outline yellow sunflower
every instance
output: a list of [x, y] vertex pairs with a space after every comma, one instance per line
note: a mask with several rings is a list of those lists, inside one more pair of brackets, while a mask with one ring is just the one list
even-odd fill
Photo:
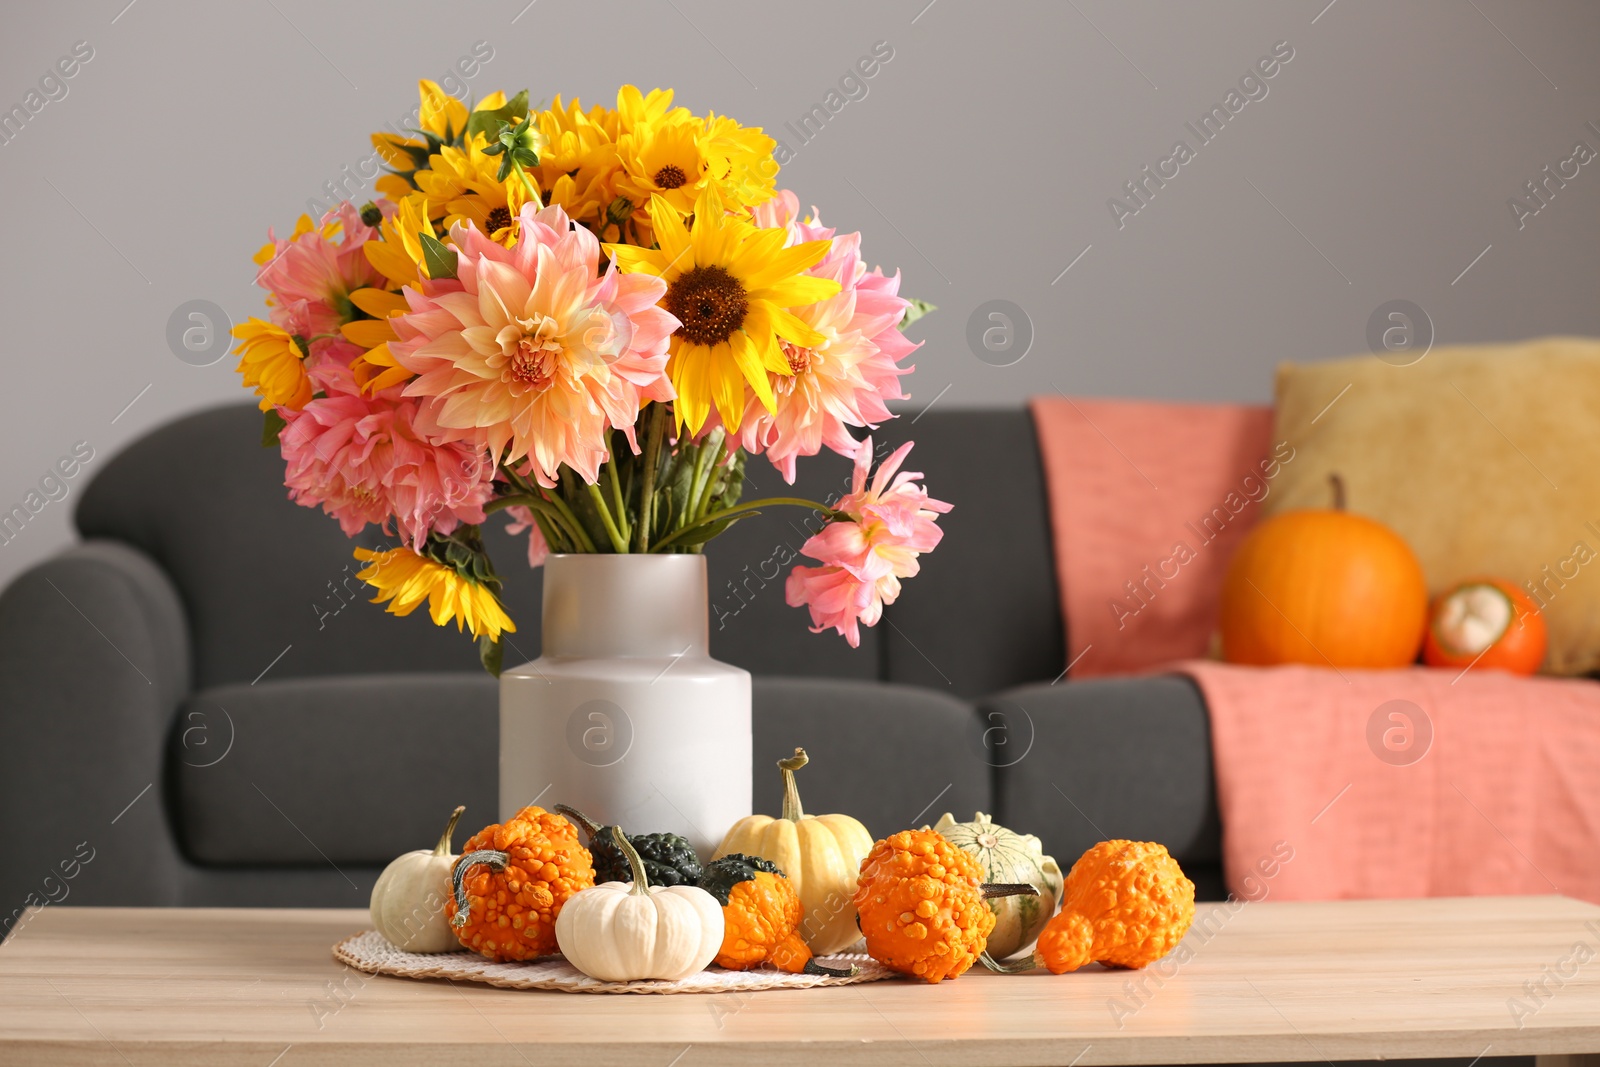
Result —
[[537, 124], [546, 144], [539, 154], [539, 165], [535, 173], [547, 203], [561, 206], [572, 219], [591, 224], [597, 223], [616, 196], [615, 181], [620, 166], [616, 146], [606, 128], [607, 109], [597, 106], [585, 114], [577, 98], [565, 106], [558, 94], [550, 108], [537, 114]]
[[313, 387], [304, 365], [305, 350], [303, 342], [275, 324], [251, 316], [246, 322], [233, 328], [232, 336], [242, 342], [232, 352], [242, 357], [236, 369], [247, 388], [253, 387], [260, 397], [259, 408], [264, 412], [276, 405], [299, 411], [313, 398]]
[[358, 386], [365, 393], [374, 393], [410, 379], [415, 374], [399, 364], [390, 353], [388, 343], [399, 339], [388, 320], [407, 312], [409, 308], [403, 294], [364, 287], [350, 294], [351, 304], [371, 317], [344, 324], [340, 329], [343, 337], [362, 348], [363, 352], [352, 360], [351, 369]]
[[839, 292], [839, 283], [803, 273], [824, 258], [831, 242], [822, 240], [785, 247], [785, 228], [757, 228], [742, 217], [730, 215], [713, 190], [704, 190], [694, 206], [693, 229], [688, 229], [676, 210], [658, 195], [651, 200], [650, 213], [659, 249], [607, 244], [606, 249], [622, 270], [660, 276], [669, 286], [660, 304], [683, 324], [671, 337], [668, 372], [679, 397], [674, 405], [678, 425], [696, 433], [703, 427], [713, 404], [731, 433], [740, 427], [748, 385], [770, 412], [776, 407], [768, 372], [787, 377], [793, 373], [779, 340], [810, 349], [824, 339], [789, 310], [822, 300]]
[[442, 215], [439, 220], [441, 229], [446, 232], [458, 222], [470, 222], [491, 239], [508, 246], [515, 243], [515, 222], [523, 204], [530, 199], [530, 192], [520, 180], [514, 177], [503, 183], [497, 180], [498, 159], [482, 152], [483, 137], [475, 136], [469, 148], [443, 147], [439, 153], [430, 157], [428, 169], [418, 171], [414, 176], [420, 190]]
[[489, 587], [461, 576], [457, 571], [404, 547], [374, 552], [360, 547], [354, 550], [355, 559], [368, 563], [356, 576], [377, 591], [372, 603], [388, 603], [386, 612], [405, 617], [426, 600], [433, 623], [442, 626], [455, 619], [459, 632], [465, 626], [476, 637], [488, 636], [498, 643], [502, 632], [515, 632], [516, 628]]
[[703, 126], [699, 120], [686, 114], [643, 124], [619, 139], [618, 148], [622, 171], [618, 179], [618, 190], [643, 214], [655, 197], [660, 197], [681, 215], [690, 213], [705, 183], [707, 167], [700, 148]]
[[[469, 116], [466, 106], [443, 90], [437, 83], [424, 79], [419, 82], [420, 103], [416, 128], [424, 134], [424, 138], [413, 138], [391, 133], [378, 132], [371, 134], [371, 142], [384, 162], [396, 172], [380, 176], [375, 183], [378, 193], [397, 202], [417, 188], [416, 173], [428, 169], [430, 154], [440, 143], [454, 145], [462, 139]], [[477, 102], [472, 111], [495, 110], [505, 105], [506, 99], [503, 92], [497, 91]], [[428, 136], [435, 140], [431, 145]]]

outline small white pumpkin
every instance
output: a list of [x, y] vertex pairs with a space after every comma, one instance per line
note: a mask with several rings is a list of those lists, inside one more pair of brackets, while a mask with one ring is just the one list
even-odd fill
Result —
[[600, 981], [616, 982], [652, 979], [678, 981], [706, 968], [719, 951], [725, 931], [721, 905], [709, 892], [690, 885], [650, 886], [641, 859], [619, 828], [613, 827], [614, 841], [631, 863], [633, 883], [607, 882], [571, 896], [556, 918], [555, 929], [558, 947], [569, 962], [585, 974]]
[[1006, 959], [1034, 942], [1059, 905], [1064, 891], [1064, 875], [1054, 859], [1043, 854], [1041, 841], [1035, 836], [1018, 834], [993, 822], [989, 815], [977, 811], [972, 822], [957, 824], [950, 813], [944, 814], [933, 829], [978, 861], [985, 883], [1016, 883], [1034, 885], [1039, 895], [991, 898], [986, 901], [996, 917], [996, 924], [987, 941], [987, 952], [996, 960]]
[[374, 886], [370, 900], [371, 917], [377, 931], [393, 944], [407, 952], [432, 954], [458, 950], [462, 947], [445, 916], [445, 905], [451, 894], [451, 870], [456, 857], [451, 852], [453, 832], [465, 808], [458, 805], [434, 849], [407, 852], [390, 863], [380, 875]]

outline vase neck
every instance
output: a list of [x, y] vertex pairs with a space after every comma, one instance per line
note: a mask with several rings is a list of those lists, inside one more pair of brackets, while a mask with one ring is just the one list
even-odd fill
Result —
[[544, 655], [576, 658], [690, 656], [708, 656], [707, 577], [704, 557], [696, 554], [560, 554], [549, 556], [544, 565], [542, 637]]

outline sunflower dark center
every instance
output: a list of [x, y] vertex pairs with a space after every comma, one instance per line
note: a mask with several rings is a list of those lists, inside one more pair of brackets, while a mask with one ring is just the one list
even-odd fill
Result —
[[667, 310], [681, 321], [683, 337], [694, 343], [712, 346], [726, 341], [742, 325], [748, 309], [747, 293], [743, 285], [722, 266], [695, 266], [670, 284], [663, 302]]
[[504, 206], [500, 206], [491, 210], [486, 219], [486, 231], [491, 235], [500, 229], [510, 226], [512, 222], [512, 216], [508, 208]]
[[659, 169], [653, 177], [655, 183], [660, 189], [669, 190], [681, 187], [687, 183], [687, 176], [678, 166], [669, 164]]

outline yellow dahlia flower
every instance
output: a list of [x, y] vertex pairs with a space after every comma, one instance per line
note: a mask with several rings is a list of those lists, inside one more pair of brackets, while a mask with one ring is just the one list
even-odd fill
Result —
[[305, 349], [299, 340], [277, 325], [251, 316], [246, 322], [233, 328], [232, 335], [241, 342], [232, 352], [242, 357], [236, 369], [247, 388], [253, 388], [260, 397], [259, 408], [265, 412], [276, 405], [299, 411], [313, 398], [313, 387], [304, 365]]
[[459, 632], [465, 626], [476, 637], [487, 636], [498, 643], [502, 632], [515, 632], [515, 626], [490, 588], [464, 577], [455, 570], [404, 547], [379, 552], [357, 547], [354, 551], [355, 559], [368, 563], [356, 576], [377, 591], [372, 603], [388, 603], [386, 612], [405, 617], [426, 600], [433, 623], [442, 626], [455, 619]]
[[790, 311], [837, 294], [839, 283], [803, 273], [826, 255], [831, 242], [822, 239], [785, 247], [786, 227], [758, 228], [742, 217], [729, 214], [713, 190], [704, 190], [695, 205], [693, 230], [688, 229], [676, 210], [660, 196], [652, 197], [650, 213], [659, 249], [614, 244], [605, 247], [622, 271], [652, 273], [668, 283], [661, 305], [683, 324], [671, 337], [668, 373], [678, 394], [674, 407], [678, 424], [698, 434], [714, 406], [730, 434], [739, 430], [748, 386], [769, 412], [775, 411], [775, 398], [767, 373], [788, 376], [793, 373], [779, 339], [807, 348], [818, 346], [824, 338]]

